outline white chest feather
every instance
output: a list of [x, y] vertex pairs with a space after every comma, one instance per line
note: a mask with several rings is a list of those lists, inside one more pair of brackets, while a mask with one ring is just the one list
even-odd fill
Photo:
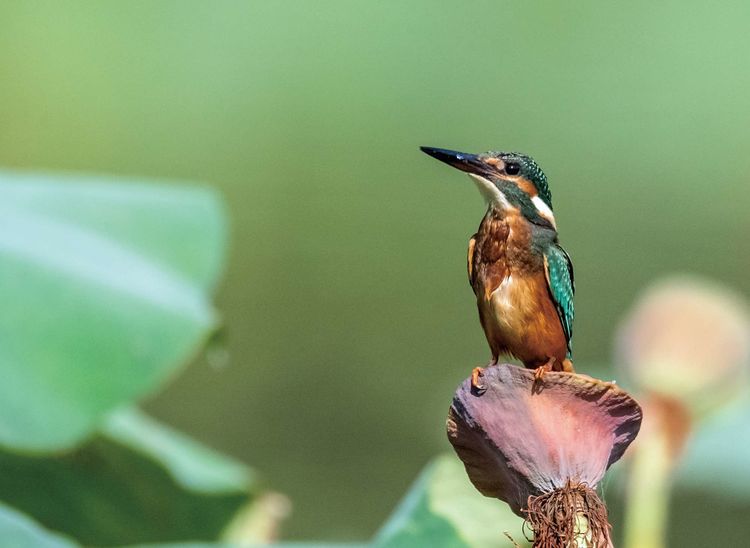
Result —
[[508, 325], [516, 315], [517, 298], [516, 297], [517, 284], [511, 275], [504, 279], [501, 283], [492, 293], [490, 297], [490, 302], [496, 319], [501, 323]]

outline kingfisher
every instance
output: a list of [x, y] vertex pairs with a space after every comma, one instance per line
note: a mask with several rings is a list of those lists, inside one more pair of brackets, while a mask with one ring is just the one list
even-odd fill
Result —
[[[467, 261], [469, 282], [476, 297], [480, 321], [491, 350], [492, 358], [489, 365], [497, 365], [500, 355], [510, 355], [521, 361], [526, 368], [535, 369], [535, 377], [540, 380], [546, 371], [560, 371], [573, 372], [571, 339], [574, 314], [574, 273], [570, 257], [560, 245], [547, 178], [538, 164], [529, 156], [515, 152], [491, 152], [472, 154], [430, 147], [420, 147], [423, 152], [469, 175], [489, 205], [476, 233], [469, 240]], [[478, 367], [472, 371], [472, 386], [478, 390], [483, 390], [480, 380], [484, 368]]]

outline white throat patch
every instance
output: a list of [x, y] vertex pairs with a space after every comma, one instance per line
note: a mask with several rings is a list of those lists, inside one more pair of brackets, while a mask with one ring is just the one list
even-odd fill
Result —
[[556, 225], [554, 215], [552, 211], [546, 203], [538, 196], [534, 196], [532, 199], [532, 202], [541, 216], [550, 221], [553, 226], [556, 230]]
[[489, 180], [481, 176], [475, 174], [469, 173], [469, 175], [477, 187], [488, 203], [495, 205], [504, 210], [508, 210], [512, 207], [504, 194]]

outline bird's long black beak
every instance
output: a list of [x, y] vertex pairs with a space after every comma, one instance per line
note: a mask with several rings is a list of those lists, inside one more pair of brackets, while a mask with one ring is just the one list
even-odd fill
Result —
[[485, 176], [489, 170], [487, 164], [480, 160], [478, 156], [474, 154], [460, 152], [451, 150], [423, 146], [419, 148], [425, 153], [455, 168], [468, 173], [472, 173]]

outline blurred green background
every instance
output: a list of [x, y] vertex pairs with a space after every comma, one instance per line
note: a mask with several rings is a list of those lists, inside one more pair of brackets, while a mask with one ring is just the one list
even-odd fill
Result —
[[401, 2], [327, 1], [309, 2], [1, 2], [0, 11], [0, 164], [8, 167], [82, 171], [207, 181], [225, 194], [233, 227], [229, 263], [218, 299], [225, 326], [228, 363], [218, 366], [203, 356], [146, 407], [153, 415], [258, 468], [270, 486], [290, 496], [295, 510], [285, 528], [287, 538], [364, 539], [381, 524], [429, 457], [448, 448], [443, 423], [453, 389], [488, 354], [465, 273], [465, 246], [483, 214], [482, 201], [470, 181], [417, 151], [420, 144], [468, 150], [511, 149], [534, 154], [549, 176], [562, 241], [574, 259], [577, 285], [575, 355], [579, 371], [608, 375], [613, 329], [639, 289], [657, 275], [674, 271], [697, 271], [750, 293], [748, 266], [750, 139], [750, 44], [748, 3], [659, 3]]

